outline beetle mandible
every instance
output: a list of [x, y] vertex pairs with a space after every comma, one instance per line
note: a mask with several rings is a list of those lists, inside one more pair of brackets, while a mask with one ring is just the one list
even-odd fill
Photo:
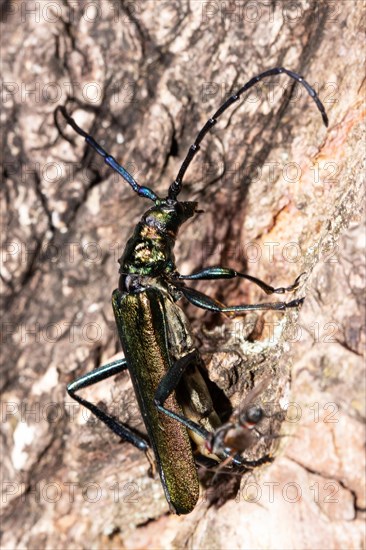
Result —
[[[61, 105], [56, 108], [55, 119], [59, 111], [68, 123], [131, 187], [138, 196], [151, 200], [155, 204], [145, 212], [127, 243], [119, 264], [119, 284], [112, 296], [114, 314], [125, 358], [102, 366], [70, 383], [67, 388], [69, 395], [89, 410], [119, 436], [144, 451], [152, 447], [166, 497], [172, 511], [178, 514], [186, 514], [192, 511], [199, 497], [199, 485], [190, 438], [194, 440], [200, 451], [205, 454], [206, 442], [212, 440], [212, 433], [217, 433], [220, 423], [204, 380], [199, 371], [200, 357], [194, 346], [186, 318], [176, 302], [184, 296], [194, 306], [215, 312], [238, 314], [253, 310], [283, 310], [299, 306], [304, 299], [296, 299], [289, 302], [276, 302], [227, 306], [186, 285], [184, 281], [244, 278], [257, 285], [267, 294], [291, 292], [298, 288], [301, 275], [291, 286], [275, 288], [252, 276], [227, 267], [206, 267], [190, 275], [182, 275], [177, 271], [173, 252], [175, 241], [181, 225], [198, 212], [196, 202], [178, 200], [186, 170], [199, 150], [202, 140], [221, 115], [248, 90], [264, 78], [283, 73], [303, 85], [316, 104], [325, 125], [328, 126], [328, 118], [324, 107], [314, 89], [299, 75], [284, 68], [273, 68], [254, 77], [225, 101], [199, 131], [165, 197], [161, 198], [150, 188], [138, 184], [130, 173], [100, 146], [95, 139], [82, 129]], [[92, 403], [76, 394], [79, 390], [126, 370], [129, 370], [148, 436], [148, 440]], [[232, 457], [232, 452], [223, 445], [217, 445], [217, 461]], [[238, 456], [234, 461], [241, 462]]]

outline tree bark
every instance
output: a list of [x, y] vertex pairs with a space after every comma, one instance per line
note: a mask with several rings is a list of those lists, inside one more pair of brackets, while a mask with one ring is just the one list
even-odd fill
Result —
[[[3, 263], [1, 278], [3, 307], [2, 345], [3, 548], [272, 548], [363, 548], [365, 503], [364, 480], [364, 277], [362, 203], [364, 144], [364, 49], [360, 48], [365, 2], [217, 1], [61, 2], [2, 2], [3, 34], [3, 147], [4, 183], [2, 187]], [[284, 75], [267, 78], [226, 112], [204, 141], [185, 178], [182, 200], [197, 200], [203, 212], [182, 228], [175, 251], [178, 271], [188, 273], [209, 265], [232, 266], [277, 287], [289, 285], [304, 272], [296, 297], [306, 296], [301, 311], [254, 313], [234, 318], [214, 315], [179, 301], [188, 317], [213, 385], [219, 412], [223, 414], [222, 398], [237, 412], [251, 387], [270, 375], [270, 381], [258, 399], [267, 414], [262, 429], [268, 435], [246, 454], [251, 459], [270, 452], [274, 461], [242, 476], [200, 471], [203, 494], [194, 512], [182, 518], [170, 514], [159, 479], [150, 476], [148, 459], [91, 418], [66, 395], [66, 384], [121, 353], [109, 298], [118, 281], [118, 259], [141, 214], [149, 207], [80, 138], [59, 121], [65, 140], [54, 121], [55, 106], [64, 105], [89, 132], [142, 183], [164, 197], [198, 131], [222, 102], [257, 73], [280, 65], [300, 74], [317, 90], [330, 118], [328, 130], [307, 91]], [[139, 429], [143, 429], [128, 374], [85, 390], [83, 395]], [[227, 304], [270, 302], [254, 284], [235, 281], [194, 283], [196, 288]]]

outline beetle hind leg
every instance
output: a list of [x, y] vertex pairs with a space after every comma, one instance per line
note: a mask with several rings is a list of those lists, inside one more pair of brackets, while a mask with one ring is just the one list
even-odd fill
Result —
[[127, 368], [127, 363], [125, 359], [120, 359], [98, 368], [76, 379], [67, 386], [67, 391], [72, 398], [89, 410], [110, 429], [117, 435], [123, 439], [131, 443], [140, 450], [147, 451], [149, 448], [147, 441], [137, 434], [130, 428], [117, 420], [92, 403], [79, 396], [76, 392], [82, 389], [93, 385], [110, 377], [120, 373]]
[[206, 440], [211, 433], [194, 421], [180, 414], [174, 412], [166, 408], [164, 404], [169, 396], [177, 387], [183, 374], [192, 361], [197, 360], [197, 352], [196, 350], [189, 353], [175, 362], [169, 369], [160, 382], [155, 395], [154, 402], [158, 410], [162, 413], [176, 420], [182, 424], [187, 428]]

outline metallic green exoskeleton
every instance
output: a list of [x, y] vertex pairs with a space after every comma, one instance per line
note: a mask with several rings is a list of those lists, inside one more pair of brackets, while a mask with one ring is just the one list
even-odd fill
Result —
[[[176, 296], [176, 291], [169, 287], [168, 278], [175, 269], [173, 251], [174, 243], [179, 226], [195, 213], [196, 203], [179, 203], [179, 209], [163, 203], [149, 210], [137, 226], [133, 235], [127, 243], [124, 254], [120, 260], [120, 288], [114, 291], [112, 299], [113, 308], [120, 338], [131, 375], [139, 405], [147, 430], [150, 442], [154, 452], [167, 499], [174, 511], [181, 514], [190, 512], [194, 508], [199, 496], [199, 486], [191, 444], [185, 426], [157, 409], [154, 399], [159, 385], [171, 367], [172, 360], [184, 357], [194, 351], [182, 312], [175, 306], [171, 296]], [[171, 411], [183, 417], [182, 408], [175, 395], [171, 394], [166, 400], [165, 405]], [[178, 334], [184, 340], [180, 343], [175, 341]], [[181, 324], [174, 331], [170, 330], [177, 323]], [[208, 404], [212, 406], [211, 399]]]
[[[167, 499], [177, 513], [186, 513], [192, 510], [196, 503], [199, 495], [199, 488], [195, 465], [187, 429], [181, 424], [158, 410], [154, 402], [154, 398], [160, 382], [165, 376], [171, 365], [166, 328], [168, 323], [165, 307], [165, 301], [160, 292], [153, 288], [149, 288], [137, 293], [122, 292], [118, 290], [114, 291], [112, 301], [119, 334], [127, 362], [131, 367], [132, 379], [139, 405], [147, 430], [150, 442], [154, 452]], [[170, 395], [166, 401], [166, 406], [175, 413], [184, 415], [175, 395]], [[154, 364], [153, 369], [147, 367]]]
[[[219, 460], [233, 456], [217, 434], [220, 422], [200, 370], [200, 356], [194, 345], [185, 316], [176, 302], [183, 297], [196, 306], [211, 311], [236, 314], [248, 311], [269, 309], [282, 310], [299, 306], [304, 299], [298, 299], [288, 302], [276, 302], [248, 305], [227, 306], [185, 285], [184, 280], [203, 280], [243, 278], [255, 283], [268, 294], [289, 292], [299, 288], [299, 276], [291, 286], [275, 288], [252, 276], [224, 267], [206, 267], [191, 275], [181, 275], [176, 268], [173, 250], [180, 226], [198, 212], [196, 202], [180, 202], [177, 197], [181, 190], [184, 174], [200, 147], [201, 141], [223, 112], [245, 92], [263, 78], [284, 73], [302, 84], [315, 102], [326, 126], [328, 122], [325, 110], [314, 90], [302, 77], [284, 68], [274, 68], [253, 78], [223, 104], [201, 129], [183, 162], [176, 178], [169, 188], [167, 198], [161, 199], [148, 187], [140, 186], [128, 172], [70, 117], [64, 107], [57, 108], [72, 128], [100, 155], [111, 168], [121, 175], [138, 195], [152, 201], [155, 205], [146, 211], [128, 242], [120, 261], [120, 276], [118, 288], [113, 293], [112, 304], [125, 359], [102, 366], [67, 385], [69, 394], [92, 412], [119, 436], [145, 451], [152, 447], [166, 497], [172, 511], [181, 514], [189, 513], [196, 505], [200, 493], [193, 450]], [[118, 373], [127, 368], [129, 370], [148, 435], [148, 441], [92, 403], [75, 394], [81, 389]], [[215, 442], [215, 456], [209, 454], [211, 441]], [[243, 463], [238, 455], [233, 462]]]

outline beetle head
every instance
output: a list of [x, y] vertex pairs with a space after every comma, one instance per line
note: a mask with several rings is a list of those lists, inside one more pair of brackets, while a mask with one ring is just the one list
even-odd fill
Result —
[[175, 236], [178, 232], [180, 226], [197, 212], [197, 202], [189, 201], [184, 202], [166, 199], [162, 200], [156, 201], [155, 206], [148, 210], [144, 215], [142, 219], [145, 224], [161, 232], [173, 234]]

